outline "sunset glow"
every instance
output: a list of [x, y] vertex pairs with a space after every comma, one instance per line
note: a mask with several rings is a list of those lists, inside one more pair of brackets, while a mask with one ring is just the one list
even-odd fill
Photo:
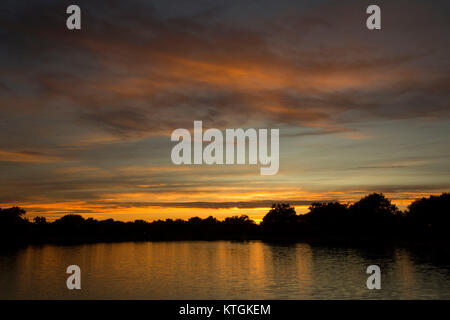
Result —
[[[178, 219], [213, 216], [219, 219], [244, 214], [259, 222], [273, 202], [288, 202], [295, 206], [298, 213], [305, 213], [310, 203], [317, 201], [353, 202], [372, 192], [382, 192], [403, 210], [415, 199], [450, 191], [450, 99], [448, 18], [425, 2], [409, 4], [408, 15], [399, 3], [385, 3], [387, 31], [371, 32], [364, 28], [364, 6], [348, 1], [338, 6], [319, 1], [275, 2], [264, 10], [255, 3], [227, 2], [220, 6], [170, 8], [161, 0], [152, 5], [140, 1], [128, 6], [124, 0], [106, 9], [91, 1], [79, 1], [86, 18], [85, 26], [79, 33], [66, 30], [55, 1], [46, 1], [39, 10], [50, 14], [40, 21], [33, 20], [33, 5], [18, 10], [21, 4], [7, 1], [14, 15], [5, 15], [0, 60], [0, 172], [0, 207], [19, 206], [27, 209], [27, 217], [46, 216], [50, 221], [70, 213], [101, 219], [135, 220]], [[259, 167], [243, 165], [210, 165], [176, 166], [170, 160], [170, 133], [177, 128], [191, 128], [194, 120], [202, 120], [204, 128], [280, 128], [280, 161], [278, 174], [271, 176], [260, 176]]]

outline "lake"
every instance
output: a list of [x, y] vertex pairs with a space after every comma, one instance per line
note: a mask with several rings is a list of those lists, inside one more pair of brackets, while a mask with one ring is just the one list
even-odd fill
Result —
[[[179, 242], [148, 242], [102, 243], [67, 246], [51, 245], [30, 246], [0, 254], [0, 299], [7, 299], [450, 299], [450, 263], [421, 254], [405, 248], [390, 248], [363, 250], [356, 248], [316, 246], [305, 243], [299, 243], [286, 245], [265, 243], [260, 241], [239, 242], [225, 241], [183, 241]], [[366, 267], [376, 264], [381, 268], [381, 290], [368, 290], [366, 286]], [[81, 269], [81, 290], [68, 290], [66, 286], [66, 268], [70, 265], [78, 265]]]

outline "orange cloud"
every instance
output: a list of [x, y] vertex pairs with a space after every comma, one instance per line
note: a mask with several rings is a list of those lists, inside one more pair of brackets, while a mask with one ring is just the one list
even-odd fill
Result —
[[57, 162], [62, 160], [63, 158], [58, 156], [54, 156], [40, 153], [41, 152], [25, 151], [8, 151], [0, 150], [0, 161], [11, 162], [35, 163], [42, 163]]

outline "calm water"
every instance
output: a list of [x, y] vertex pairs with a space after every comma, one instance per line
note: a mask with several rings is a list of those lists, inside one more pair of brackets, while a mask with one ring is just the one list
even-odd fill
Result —
[[[450, 264], [434, 261], [405, 249], [384, 249], [368, 253], [354, 248], [332, 248], [311, 246], [307, 244], [277, 245], [260, 242], [181, 242], [92, 244], [88, 245], [64, 246], [49, 245], [29, 247], [0, 255], [0, 298], [7, 299], [245, 299], [450, 299]], [[82, 272], [82, 289], [69, 291], [66, 287], [66, 267], [72, 264], [80, 265]], [[366, 289], [366, 267], [372, 264], [378, 264], [382, 270], [382, 290]]]

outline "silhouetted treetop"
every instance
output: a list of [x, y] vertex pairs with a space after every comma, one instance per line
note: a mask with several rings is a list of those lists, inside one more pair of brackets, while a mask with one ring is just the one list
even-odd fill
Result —
[[330, 235], [344, 232], [348, 228], [349, 220], [349, 214], [348, 205], [336, 202], [324, 203], [320, 203], [316, 202], [311, 204], [309, 208], [309, 212], [305, 215], [304, 220], [308, 226], [309, 232], [313, 232], [317, 234], [321, 234], [326, 233]]
[[264, 217], [261, 223], [261, 226], [264, 232], [268, 234], [279, 234], [283, 233], [287, 234], [291, 234], [294, 232], [295, 228], [298, 223], [298, 217], [296, 213], [295, 208], [289, 204], [283, 203], [276, 203], [278, 204], [273, 204], [270, 210]]
[[441, 240], [450, 241], [450, 193], [445, 193], [416, 200], [409, 205], [408, 210], [402, 213], [382, 193], [373, 193], [350, 205], [337, 202], [322, 203], [316, 202], [311, 204], [306, 214], [297, 215], [294, 207], [286, 203], [273, 204], [259, 226], [246, 215], [227, 217], [223, 221], [211, 216], [206, 218], [194, 217], [187, 220], [169, 219], [150, 222], [139, 219], [132, 222], [124, 222], [108, 219], [100, 221], [75, 214], [68, 214], [52, 222], [47, 222], [46, 217], [35, 217], [32, 223], [25, 216], [25, 210], [18, 207], [0, 209], [0, 244], [5, 245], [16, 242], [26, 243], [31, 242], [83, 242], [106, 241], [173, 240], [254, 239], [346, 239], [371, 240], [400, 239], [404, 241]]
[[388, 199], [381, 193], [373, 193], [363, 198], [349, 207], [351, 213], [356, 215], [361, 214], [373, 216], [387, 215], [391, 215], [398, 214], [399, 212], [398, 208]]
[[423, 198], [415, 201], [409, 205], [408, 212], [406, 216], [409, 223], [416, 233], [434, 234], [436, 236], [443, 236], [450, 233], [450, 193], [444, 193], [439, 196], [431, 196], [428, 198]]
[[47, 223], [47, 221], [45, 217], [37, 216], [33, 219], [33, 222], [37, 225], [46, 225]]
[[24, 216], [25, 216], [26, 211], [23, 209], [19, 207], [10, 207], [12, 208], [2, 209], [0, 207], [0, 223], [5, 224], [19, 224], [27, 222], [27, 221]]

